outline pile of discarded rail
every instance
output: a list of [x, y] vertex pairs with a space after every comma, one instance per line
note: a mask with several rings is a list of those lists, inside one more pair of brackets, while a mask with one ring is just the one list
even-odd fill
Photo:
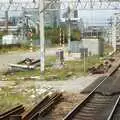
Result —
[[30, 58], [25, 58], [25, 59], [15, 64], [10, 64], [9, 67], [10, 65], [10, 70], [15, 71], [19, 71], [30, 70], [34, 69], [39, 66], [40, 66], [40, 59], [35, 60]]
[[25, 111], [25, 107], [22, 106], [24, 105], [20, 105], [4, 113], [0, 114], [0, 120], [36, 120], [43, 117], [50, 111], [51, 111], [54, 106], [60, 101], [62, 97], [62, 93], [55, 92], [55, 93], [50, 94], [52, 95], [47, 95], [35, 106], [29, 111]]
[[105, 62], [98, 65], [99, 66], [94, 66], [90, 68], [88, 68], [88, 73], [97, 74], [103, 74], [107, 72], [112, 66], [112, 62], [114, 62], [116, 60], [112, 58], [109, 59], [104, 61]]

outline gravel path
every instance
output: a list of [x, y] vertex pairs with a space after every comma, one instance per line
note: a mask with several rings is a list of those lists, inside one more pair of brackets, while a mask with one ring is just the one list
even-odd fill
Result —
[[32, 81], [34, 80], [27, 81], [29, 80], [25, 81], [24, 80], [24, 85], [22, 81], [21, 83], [21, 86], [22, 88], [28, 86], [26, 87], [33, 86], [33, 84], [36, 88], [37, 89], [44, 89], [55, 90], [68, 92], [73, 93], [79, 93], [88, 86], [101, 76], [102, 75], [87, 75], [89, 76], [77, 77], [79, 78], [74, 77], [68, 80], [62, 81]]
[[[89, 86], [90, 85], [96, 80], [103, 75], [87, 75], [89, 76], [76, 77], [70, 78], [69, 80], [61, 81], [44, 81], [34, 80], [36, 81], [32, 80], [22, 80], [24, 81], [20, 80], [22, 81], [17, 85], [19, 88], [23, 88], [24, 89], [28, 88], [32, 86], [33, 88], [33, 85], [35, 89], [39, 91], [43, 90], [47, 91], [45, 90], [56, 91], [56, 90], [59, 91], [73, 93], [79, 93]], [[17, 82], [13, 81], [0, 81], [0, 87], [8, 87], [15, 86], [15, 83]]]
[[38, 87], [42, 85], [42, 86], [46, 86], [51, 87], [55, 89], [64, 91], [74, 93], [78, 93], [88, 86], [97, 79], [100, 75], [93, 75], [91, 76], [82, 77], [76, 78], [76, 77], [66, 81], [55, 81], [41, 82], [37, 82], [35, 83]]

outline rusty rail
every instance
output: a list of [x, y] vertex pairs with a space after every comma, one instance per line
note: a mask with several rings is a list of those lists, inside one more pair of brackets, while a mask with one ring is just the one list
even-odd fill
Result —
[[9, 120], [10, 118], [10, 116], [14, 115], [18, 115], [22, 114], [25, 110], [23, 106], [24, 105], [20, 105], [18, 106], [13, 108], [8, 111], [1, 114], [0, 115], [0, 120]]
[[48, 95], [38, 104], [30, 111], [21, 119], [24, 120], [32, 120], [37, 119], [41, 116], [45, 116], [52, 108], [60, 99], [62, 95], [61, 93], [54, 93], [50, 96]]

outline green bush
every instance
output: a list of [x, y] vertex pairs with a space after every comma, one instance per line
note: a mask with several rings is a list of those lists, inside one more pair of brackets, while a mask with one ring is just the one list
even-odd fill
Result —
[[80, 37], [80, 31], [78, 29], [74, 29], [72, 30], [71, 31], [71, 39], [72, 41], [77, 40], [77, 41], [80, 40], [81, 35]]

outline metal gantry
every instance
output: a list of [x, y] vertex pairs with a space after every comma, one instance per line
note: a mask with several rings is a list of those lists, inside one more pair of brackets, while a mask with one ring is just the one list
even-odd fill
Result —
[[[62, 10], [67, 9], [69, 2], [73, 8], [75, 8], [81, 10], [88, 10], [92, 9], [99, 10], [112, 10], [110, 9], [115, 10], [120, 9], [120, 0], [45, 0], [44, 3], [44, 4], [53, 3], [55, 4], [53, 5], [54, 4], [49, 4], [51, 5], [47, 6], [47, 10], [57, 10], [59, 9], [58, 6], [62, 6], [61, 7]], [[22, 11], [22, 8], [31, 9], [40, 7], [39, 6], [38, 4], [39, 0], [3, 0], [5, 1], [1, 0], [0, 1], [0, 11], [6, 11], [6, 10], [9, 6], [9, 11]], [[54, 6], [54, 8], [51, 7]]]

